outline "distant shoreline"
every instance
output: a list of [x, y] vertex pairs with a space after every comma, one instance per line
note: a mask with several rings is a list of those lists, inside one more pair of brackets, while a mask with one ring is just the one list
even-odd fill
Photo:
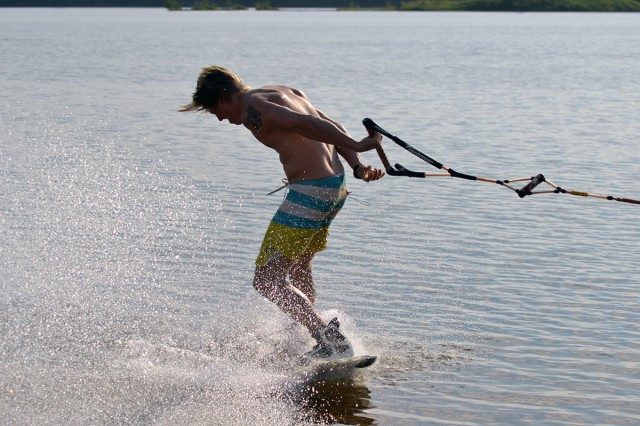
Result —
[[[443, 11], [454, 12], [458, 11], [487, 12], [640, 12], [640, 0], [418, 0], [420, 1], [403, 2], [398, 6], [374, 7], [364, 7], [356, 6], [328, 8], [317, 8], [317, 10], [354, 11], [423, 11], [430, 12]], [[179, 0], [165, 0], [165, 7], [170, 10], [191, 10], [195, 11], [208, 10], [281, 10], [280, 8], [272, 6], [268, 0], [263, 3], [255, 2], [255, 8], [246, 7], [240, 4], [227, 1], [223, 8], [208, 0], [195, 0], [192, 7], [188, 8], [183, 7]], [[294, 10], [298, 8], [282, 8], [282, 10]], [[309, 7], [302, 10], [314, 10], [315, 8]]]
[[283, 8], [273, 7], [267, 2], [263, 4], [257, 3], [255, 8], [245, 7], [239, 5], [220, 7], [206, 0], [197, 0], [192, 7], [182, 7], [179, 0], [166, 0], [165, 8], [174, 11], [230, 10], [262, 10], [285, 11], [299, 10], [314, 11], [336, 11], [340, 12], [349, 11], [387, 11], [462, 12], [609, 12], [640, 12], [640, 0], [489, 0], [425, 0], [403, 3], [398, 7], [327, 7]]
[[640, 0], [419, 0], [400, 4], [400, 9], [411, 11], [497, 11], [527, 12], [640, 12]]
[[[218, 6], [214, 0], [185, 0], [184, 4], [179, 0], [141, 0], [135, 3], [124, 0], [91, 0], [67, 1], [55, 2], [47, 0], [8, 0], [0, 8], [163, 8], [172, 11], [226, 11], [233, 10], [244, 11], [248, 10], [259, 11], [335, 11], [342, 12], [357, 11], [374, 12], [379, 11], [472, 12], [623, 12], [640, 12], [640, 0], [423, 0], [407, 2], [403, 2], [398, 6], [376, 7], [361, 7], [357, 5], [345, 7], [311, 7], [282, 7], [272, 6], [268, 1], [252, 3], [251, 6], [227, 1], [224, 6]], [[218, 0], [222, 3], [226, 0]]]

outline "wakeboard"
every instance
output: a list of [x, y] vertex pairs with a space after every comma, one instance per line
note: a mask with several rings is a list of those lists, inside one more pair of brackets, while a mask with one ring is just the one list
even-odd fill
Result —
[[365, 355], [327, 361], [319, 361], [311, 362], [306, 366], [304, 374], [308, 379], [317, 378], [323, 378], [327, 379], [332, 378], [336, 378], [353, 375], [355, 373], [359, 370], [369, 367], [375, 363], [377, 359], [377, 356]]

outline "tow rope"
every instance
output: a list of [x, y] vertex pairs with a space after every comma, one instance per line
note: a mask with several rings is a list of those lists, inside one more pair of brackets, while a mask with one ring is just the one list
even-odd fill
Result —
[[[364, 118], [363, 124], [370, 134], [377, 132], [390, 139], [400, 146], [414, 155], [438, 169], [445, 171], [447, 173], [427, 173], [412, 171], [396, 163], [393, 168], [382, 148], [377, 148], [377, 152], [385, 168], [387, 174], [394, 176], [402, 176], [419, 178], [434, 177], [454, 177], [468, 180], [485, 182], [497, 184], [510, 189], [516, 193], [521, 198], [530, 195], [548, 193], [559, 193], [585, 197], [591, 197], [628, 203], [636, 204], [640, 204], [640, 200], [591, 193], [582, 191], [570, 190], [560, 187], [541, 174], [530, 177], [514, 179], [495, 179], [480, 177], [458, 172], [433, 159], [397, 137], [386, 131], [369, 118]], [[533, 191], [537, 186], [543, 183], [548, 185], [553, 189]], [[517, 188], [511, 185], [517, 182], [528, 182], [522, 188]]]

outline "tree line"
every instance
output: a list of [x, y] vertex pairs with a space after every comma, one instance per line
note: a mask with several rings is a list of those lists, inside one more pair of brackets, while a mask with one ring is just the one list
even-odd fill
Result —
[[267, 10], [283, 8], [334, 8], [346, 10], [371, 9], [383, 10], [460, 11], [464, 10], [473, 11], [581, 11], [636, 12], [640, 11], [640, 0], [421, 0], [415, 1], [393, 0], [269, 0], [262, 1], [250, 0], [1, 0], [0, 6], [7, 7], [162, 7], [172, 10], [181, 10], [185, 9], [198, 10], [239, 9], [255, 8], [261, 10]]
[[[165, 0], [0, 0], [0, 6], [9, 7], [165, 7]], [[384, 8], [390, 5], [394, 7], [400, 6], [402, 0], [332, 0], [328, 1], [318, 0], [269, 0], [268, 2], [272, 8], [347, 8], [351, 7], [374, 8]], [[259, 0], [211, 0], [211, 3], [217, 3], [222, 9], [231, 6], [241, 6], [245, 8], [256, 8], [256, 3], [261, 4], [266, 3]], [[183, 0], [179, 2], [186, 7], [191, 7], [199, 1], [197, 0]]]

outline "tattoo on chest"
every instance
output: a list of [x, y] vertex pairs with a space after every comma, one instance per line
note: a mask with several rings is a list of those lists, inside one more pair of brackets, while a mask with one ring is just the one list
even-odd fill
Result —
[[255, 109], [252, 105], [248, 105], [247, 110], [248, 114], [245, 120], [246, 124], [247, 124], [255, 131], [262, 131], [262, 125], [261, 116], [260, 112]]

